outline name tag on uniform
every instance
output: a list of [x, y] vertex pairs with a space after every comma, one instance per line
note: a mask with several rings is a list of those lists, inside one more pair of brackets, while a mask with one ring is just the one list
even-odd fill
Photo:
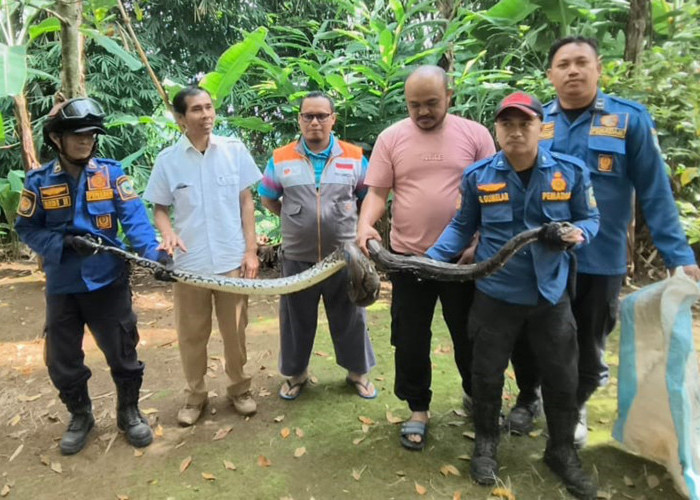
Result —
[[55, 185], [43, 187], [40, 188], [42, 204], [45, 210], [52, 210], [70, 207], [72, 204], [68, 184], [64, 183], [64, 184]]
[[502, 193], [497, 193], [485, 195], [479, 195], [479, 202], [482, 204], [486, 204], [503, 203], [509, 201], [509, 192], [500, 192]]
[[88, 202], [96, 201], [109, 200], [114, 198], [113, 190], [108, 188], [108, 189], [87, 190], [86, 194], [86, 198]]
[[542, 192], [542, 201], [566, 201], [570, 200], [571, 196], [571, 192]]
[[626, 135], [629, 118], [627, 113], [601, 115], [602, 114], [595, 113], [591, 124], [590, 135], [593, 136], [599, 136], [612, 137], [620, 139], [624, 139]]

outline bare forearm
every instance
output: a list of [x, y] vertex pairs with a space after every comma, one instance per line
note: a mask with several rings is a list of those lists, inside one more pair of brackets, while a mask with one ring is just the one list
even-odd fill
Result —
[[362, 203], [361, 208], [358, 225], [366, 225], [373, 226], [383, 215], [386, 209], [386, 202], [391, 188], [382, 188], [370, 187], [368, 192]]
[[278, 216], [280, 215], [281, 211], [281, 203], [280, 199], [276, 200], [263, 196], [261, 199], [262, 205], [271, 212]]
[[244, 236], [246, 244], [246, 252], [257, 252], [257, 246], [255, 228], [254, 203], [251, 191], [246, 189], [240, 193], [240, 206], [242, 226]]

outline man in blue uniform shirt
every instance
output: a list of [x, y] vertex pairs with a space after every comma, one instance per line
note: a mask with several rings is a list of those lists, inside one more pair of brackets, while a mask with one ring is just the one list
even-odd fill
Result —
[[[517, 92], [503, 99], [496, 113], [496, 136], [502, 151], [469, 167], [461, 180], [462, 201], [459, 211], [434, 245], [426, 252], [429, 257], [442, 261], [449, 261], [468, 245], [477, 229], [481, 234], [475, 257], [477, 262], [491, 258], [514, 234], [543, 225], [546, 230], [541, 240], [520, 251], [499, 271], [476, 282], [476, 292], [469, 318], [469, 333], [474, 342], [472, 369], [475, 443], [470, 467], [472, 478], [480, 484], [495, 484], [498, 473], [497, 450], [499, 438], [499, 420], [504, 375], [514, 344], [519, 337], [527, 337], [534, 349], [538, 364], [543, 374], [543, 393], [549, 428], [549, 437], [544, 457], [545, 462], [563, 481], [568, 490], [579, 498], [594, 499], [597, 491], [595, 483], [583, 470], [573, 445], [573, 436], [576, 423], [577, 346], [575, 329], [567, 287], [571, 256], [563, 250], [590, 242], [597, 232], [599, 216], [588, 173], [583, 163], [575, 158], [537, 148], [543, 113], [541, 102], [529, 95]], [[553, 223], [572, 222], [565, 226]]]
[[117, 238], [118, 224], [122, 227], [133, 247], [144, 257], [169, 265], [171, 260], [167, 253], [158, 250], [158, 243], [144, 206], [118, 163], [112, 160], [94, 158], [98, 134], [104, 134], [104, 112], [97, 102], [88, 98], [76, 98], [57, 105], [50, 111], [44, 126], [44, 140], [57, 152], [58, 158], [28, 173], [18, 209], [16, 229], [21, 239], [42, 257], [46, 279], [46, 359], [49, 375], [71, 415], [71, 420], [60, 444], [61, 452], [66, 455], [77, 453], [84, 447], [94, 422], [87, 384], [91, 372], [85, 364], [82, 343], [85, 324], [89, 327], [106, 358], [117, 389], [117, 424], [133, 446], [144, 447], [153, 441], [152, 431], [137, 407], [144, 366], [137, 356], [138, 335], [128, 279], [128, 268], [122, 260], [107, 254], [95, 254], [74, 236], [91, 234], [114, 246], [125, 247]]
[[[626, 230], [632, 215], [632, 193], [635, 192], [654, 241], [669, 269], [682, 266], [687, 274], [695, 280], [700, 279], [700, 271], [680, 225], [668, 178], [658, 144], [655, 127], [645, 107], [638, 103], [605, 94], [597, 88], [601, 67], [595, 40], [582, 37], [568, 37], [555, 42], [550, 49], [548, 76], [557, 93], [557, 98], [546, 106], [540, 144], [543, 149], [569, 154], [584, 161], [590, 174], [601, 216], [599, 234], [591, 244], [577, 250], [578, 266], [575, 298], [572, 305], [578, 328], [579, 356], [579, 381], [577, 401], [580, 411], [576, 435], [576, 446], [584, 446], [587, 435], [585, 404], [598, 387], [607, 383], [610, 374], [604, 359], [606, 338], [615, 326], [619, 295], [627, 264]], [[509, 419], [510, 429], [517, 434], [523, 434], [532, 429], [533, 418], [539, 411], [537, 390], [539, 374], [527, 342], [523, 341], [514, 351], [513, 358], [520, 394]]]

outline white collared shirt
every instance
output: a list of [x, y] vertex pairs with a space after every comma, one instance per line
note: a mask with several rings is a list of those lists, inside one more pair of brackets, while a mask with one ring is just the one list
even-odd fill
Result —
[[143, 198], [155, 204], [174, 207], [174, 229], [183, 241], [188, 251], [175, 250], [175, 268], [205, 274], [220, 274], [239, 268], [245, 252], [245, 241], [242, 228], [239, 198], [240, 192], [258, 182], [262, 176], [249, 152], [240, 140], [211, 134], [208, 148], [203, 154], [196, 150], [185, 134], [173, 145], [163, 150], [157, 158]]

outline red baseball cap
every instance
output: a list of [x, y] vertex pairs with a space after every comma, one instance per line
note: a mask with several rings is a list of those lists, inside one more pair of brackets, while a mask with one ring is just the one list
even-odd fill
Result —
[[535, 97], [529, 94], [522, 92], [516, 92], [509, 95], [502, 100], [497, 109], [495, 117], [497, 118], [504, 110], [511, 108], [519, 109], [529, 115], [529, 116], [543, 118], [544, 112], [541, 102]]

